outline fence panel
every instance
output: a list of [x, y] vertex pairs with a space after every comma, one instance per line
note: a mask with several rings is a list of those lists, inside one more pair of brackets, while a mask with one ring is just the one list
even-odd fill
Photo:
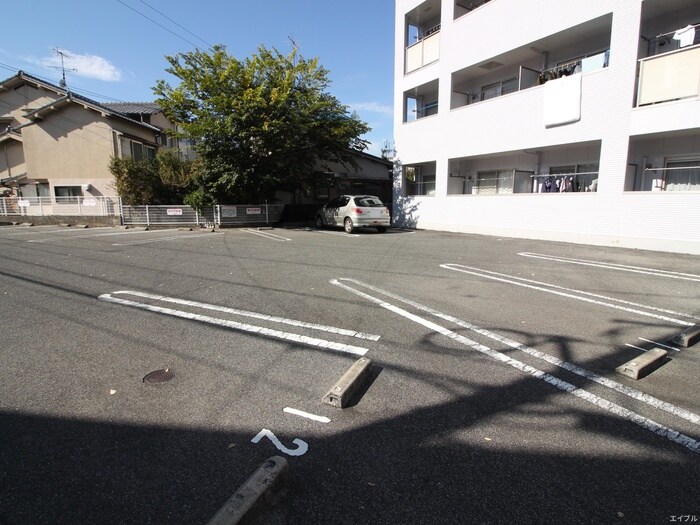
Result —
[[280, 222], [285, 205], [275, 205], [263, 204], [261, 205], [217, 205], [215, 209], [215, 224], [222, 226], [230, 226], [250, 224], [272, 224]]
[[281, 222], [284, 205], [259, 204], [255, 205], [219, 205], [208, 207], [200, 211], [188, 205], [144, 205], [134, 206], [122, 205], [119, 197], [1, 197], [0, 202], [0, 216], [69, 216], [74, 217], [107, 216], [120, 217], [123, 225], [205, 225], [226, 226], [274, 224]]
[[196, 209], [190, 206], [182, 205], [161, 205], [153, 206], [149, 205], [133, 206], [122, 205], [121, 209], [122, 219], [122, 224], [127, 225], [186, 225], [199, 224], [202, 218]]
[[30, 217], [49, 216], [97, 217], [118, 216], [120, 212], [120, 197], [1, 197], [0, 202], [0, 216], [18, 215]]

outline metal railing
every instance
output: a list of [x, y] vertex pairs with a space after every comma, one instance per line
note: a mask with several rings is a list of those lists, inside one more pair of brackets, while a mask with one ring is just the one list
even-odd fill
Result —
[[123, 204], [120, 197], [0, 197], [0, 216], [25, 217], [67, 216], [74, 217], [120, 217], [122, 225], [197, 225], [230, 226], [252, 224], [274, 224], [281, 221], [284, 205], [273, 205], [266, 203], [254, 205], [215, 205], [199, 210], [187, 205], [142, 205], [132, 206]]
[[284, 205], [270, 205], [266, 203], [262, 205], [217, 205], [215, 208], [215, 224], [223, 226], [229, 225], [262, 223], [267, 224], [277, 223], [281, 221]]
[[59, 216], [100, 217], [119, 216], [120, 197], [1, 197], [0, 202], [0, 216], [6, 216], [15, 215], [31, 217]]
[[198, 210], [190, 206], [182, 205], [152, 206], [153, 205], [133, 206], [121, 205], [122, 225], [189, 225], [193, 224], [221, 226], [230, 226], [250, 224], [269, 224], [278, 223], [281, 219], [284, 205], [270, 205], [266, 203], [261, 205], [217, 205]]

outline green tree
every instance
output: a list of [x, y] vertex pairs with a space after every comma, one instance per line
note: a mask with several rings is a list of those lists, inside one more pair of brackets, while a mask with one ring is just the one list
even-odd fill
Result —
[[129, 158], [119, 158], [113, 157], [110, 162], [109, 168], [114, 177], [114, 187], [125, 205], [134, 205], [157, 204], [156, 200], [161, 184], [154, 161], [145, 159], [137, 161]]
[[224, 46], [216, 46], [209, 52], [199, 50], [166, 57], [170, 65], [166, 70], [180, 81], [176, 88], [161, 79], [153, 90], [166, 115], [180, 127], [182, 135], [194, 141], [198, 159], [191, 175], [196, 189], [190, 199], [203, 203], [254, 202], [264, 198], [271, 198], [276, 190], [295, 192], [331, 182], [323, 179], [324, 175], [315, 171], [316, 160], [326, 160], [354, 164], [350, 149], [364, 150], [368, 143], [361, 138], [370, 128], [329, 93], [329, 72], [318, 64], [318, 59], [304, 59], [293, 52], [287, 56], [262, 46], [251, 57], [241, 60], [229, 55]]
[[[178, 204], [197, 187], [191, 162], [180, 159], [176, 151], [168, 149], [161, 149], [154, 159], [134, 160], [130, 158], [112, 158], [109, 167], [110, 171], [114, 177], [114, 188], [122, 198], [124, 204], [131, 205], [160, 204]], [[200, 204], [195, 201], [187, 204]]]

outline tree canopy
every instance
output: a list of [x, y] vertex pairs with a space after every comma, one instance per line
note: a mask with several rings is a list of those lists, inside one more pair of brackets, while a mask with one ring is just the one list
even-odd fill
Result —
[[318, 59], [304, 59], [294, 51], [288, 55], [261, 46], [251, 57], [240, 60], [228, 54], [224, 46], [216, 46], [209, 52], [198, 50], [166, 57], [170, 65], [166, 71], [181, 81], [175, 88], [163, 80], [158, 81], [154, 92], [167, 117], [177, 124], [182, 136], [193, 141], [198, 157], [192, 171], [193, 182], [198, 189], [188, 199], [195, 204], [254, 201], [271, 197], [276, 190], [293, 192], [329, 182], [318, 180], [324, 175], [315, 172], [318, 159], [354, 163], [350, 150], [364, 150], [368, 143], [360, 137], [370, 128], [328, 91], [330, 83], [328, 70], [318, 64]]

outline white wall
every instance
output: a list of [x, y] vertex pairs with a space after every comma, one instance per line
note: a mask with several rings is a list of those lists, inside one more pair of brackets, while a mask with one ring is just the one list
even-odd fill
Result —
[[[453, 22], [453, 0], [443, 0], [440, 61], [408, 75], [403, 75], [403, 13], [419, 4], [413, 0], [396, 0], [395, 139], [398, 157], [402, 165], [436, 162], [436, 197], [403, 197], [401, 179], [395, 180], [395, 205], [413, 206], [412, 217], [419, 228], [664, 250], [700, 254], [700, 193], [681, 193], [624, 192], [631, 136], [683, 129], [700, 129], [700, 102], [695, 100], [634, 109], [642, 0], [545, 1], [495, 0]], [[612, 13], [610, 67], [582, 75], [581, 121], [568, 125], [544, 128], [544, 85], [472, 105], [450, 110], [452, 73], [608, 14]], [[504, 152], [520, 152], [584, 142], [600, 144], [600, 172], [598, 193], [485, 195], [448, 195], [449, 184], [454, 189], [462, 180], [449, 179], [450, 160], [492, 154], [504, 158]], [[438, 78], [440, 82], [439, 115], [404, 124], [402, 120], [403, 92]]]

